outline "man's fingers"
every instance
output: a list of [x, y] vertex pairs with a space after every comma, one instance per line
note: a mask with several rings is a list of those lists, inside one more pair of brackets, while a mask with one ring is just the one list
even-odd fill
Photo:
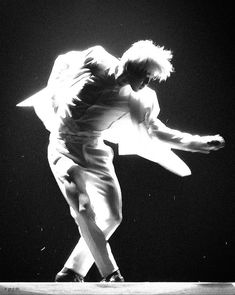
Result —
[[213, 136], [205, 136], [204, 138], [207, 148], [213, 150], [217, 150], [224, 147], [225, 143], [225, 142], [224, 138], [219, 135], [215, 135]]
[[212, 141], [207, 142], [208, 147], [212, 149], [216, 149], [214, 150], [222, 148], [225, 146], [225, 142], [224, 140], [218, 141], [220, 140], [210, 140]]
[[216, 140], [212, 140], [212, 141], [206, 143], [210, 146], [218, 146], [222, 144], [220, 141]]
[[225, 142], [224, 138], [219, 135], [214, 135], [212, 136], [205, 136], [199, 137], [199, 140], [191, 142], [188, 146], [188, 150], [192, 152], [195, 152], [207, 154], [213, 151], [216, 151], [224, 147], [225, 143]]

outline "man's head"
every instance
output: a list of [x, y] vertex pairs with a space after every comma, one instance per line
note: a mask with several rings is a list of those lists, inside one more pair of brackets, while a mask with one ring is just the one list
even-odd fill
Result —
[[139, 41], [133, 44], [123, 55], [120, 60], [120, 66], [119, 71], [127, 83], [130, 84], [133, 90], [137, 91], [141, 89], [150, 82], [151, 79], [159, 79], [159, 81], [165, 80], [169, 77], [171, 72], [173, 71], [173, 67], [171, 63], [172, 54], [170, 50], [165, 50], [163, 47], [157, 46], [150, 40], [143, 41]]

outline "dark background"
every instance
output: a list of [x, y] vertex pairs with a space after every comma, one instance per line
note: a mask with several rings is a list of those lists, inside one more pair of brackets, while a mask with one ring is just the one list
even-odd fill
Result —
[[[219, 133], [225, 137], [227, 145], [224, 149], [209, 155], [177, 152], [192, 169], [192, 177], [181, 178], [146, 160], [133, 156], [116, 157], [114, 161], [118, 177], [122, 187], [124, 207], [124, 221], [110, 241], [119, 265], [127, 281], [234, 281], [234, 204], [234, 132], [233, 85], [234, 54], [232, 24], [232, 8], [228, 1], [218, 2], [211, 1], [127, 0], [70, 0], [6, 1], [0, 0], [1, 64], [1, 155], [1, 177], [2, 183], [0, 203], [0, 281], [53, 281], [55, 274], [62, 266], [77, 240], [78, 233], [67, 206], [51, 174], [46, 157], [48, 134], [32, 109], [18, 109], [15, 105], [45, 86], [55, 58], [60, 54], [70, 50], [81, 50], [96, 44], [103, 46], [111, 53], [119, 57], [135, 40], [152, 39], [158, 44], [173, 51], [175, 72], [169, 80], [153, 85], [158, 94], [161, 110], [160, 119], [170, 127], [189, 132], [203, 135]], [[88, 281], [101, 280], [94, 266], [88, 276]]]

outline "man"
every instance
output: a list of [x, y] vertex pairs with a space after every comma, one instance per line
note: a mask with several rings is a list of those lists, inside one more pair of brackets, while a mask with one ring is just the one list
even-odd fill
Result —
[[224, 141], [220, 135], [204, 136], [192, 135], [168, 128], [157, 118], [160, 110], [155, 92], [146, 86], [153, 79], [166, 80], [173, 70], [171, 62], [172, 52], [156, 45], [151, 41], [147, 40], [134, 43], [123, 55], [120, 59], [115, 58], [100, 46], [95, 46], [83, 51], [73, 51], [59, 56], [56, 60], [46, 88], [34, 97], [28, 105], [33, 105], [37, 114], [50, 132], [50, 141], [48, 149], [48, 157], [51, 169], [60, 188], [70, 208], [71, 214], [78, 226], [81, 237], [63, 268], [56, 276], [56, 282], [71, 281], [82, 282], [91, 267], [95, 263], [104, 281], [111, 282], [120, 282], [124, 281], [110, 248], [108, 241], [121, 222], [122, 218], [122, 207], [121, 192], [112, 162], [113, 154], [111, 148], [104, 143], [104, 139], [118, 142], [120, 153], [135, 153], [154, 161], [180, 176], [190, 175], [190, 171], [186, 164], [175, 155], [170, 148], [174, 148], [194, 152], [208, 153], [223, 147]]

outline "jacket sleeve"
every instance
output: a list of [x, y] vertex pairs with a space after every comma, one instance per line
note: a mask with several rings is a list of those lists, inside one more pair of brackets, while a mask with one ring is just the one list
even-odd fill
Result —
[[151, 138], [155, 138], [159, 140], [164, 143], [167, 143], [172, 148], [184, 150], [190, 150], [190, 144], [191, 142], [200, 140], [201, 137], [197, 135], [192, 135], [188, 133], [182, 132], [178, 130], [172, 129], [168, 127], [157, 118], [160, 112], [160, 109], [155, 91], [147, 87], [133, 95], [132, 94], [130, 106], [131, 112], [131, 116], [133, 121], [139, 124], [141, 123], [143, 128], [145, 128], [148, 134]]
[[145, 114], [144, 124], [150, 136], [156, 138], [164, 143], [167, 143], [171, 148], [176, 149], [193, 152], [198, 152], [207, 154], [211, 151], [218, 150], [224, 146], [224, 139], [219, 135], [209, 135], [205, 136], [195, 135], [170, 128], [160, 121], [156, 116], [152, 114], [151, 110], [147, 110]]
[[130, 112], [117, 121], [108, 131], [105, 135], [105, 139], [118, 144], [118, 149], [119, 155], [127, 155], [134, 154], [156, 163], [157, 163], [166, 169], [182, 177], [187, 176], [191, 174], [189, 167], [172, 151], [170, 145], [159, 140], [158, 140], [156, 136], [150, 136], [146, 123], [150, 122], [152, 118], [154, 118], [158, 116], [160, 110], [155, 92], [149, 88], [145, 88], [137, 93], [132, 93], [130, 99]]

